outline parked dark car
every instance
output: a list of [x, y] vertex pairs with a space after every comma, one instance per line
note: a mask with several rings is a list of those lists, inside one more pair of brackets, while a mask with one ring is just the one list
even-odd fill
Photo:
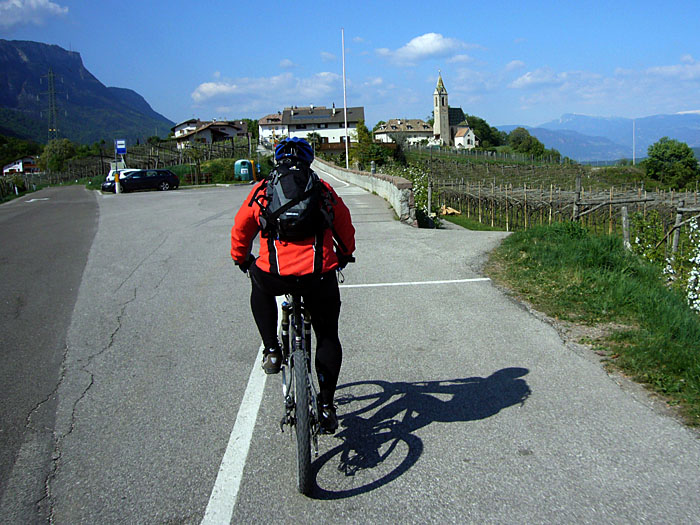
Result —
[[[179, 187], [179, 179], [174, 173], [169, 170], [163, 169], [149, 169], [147, 170], [136, 170], [130, 171], [120, 177], [119, 181], [123, 192], [150, 189], [166, 190], [175, 189]], [[115, 182], [107, 180], [102, 185], [102, 191], [115, 192]]]

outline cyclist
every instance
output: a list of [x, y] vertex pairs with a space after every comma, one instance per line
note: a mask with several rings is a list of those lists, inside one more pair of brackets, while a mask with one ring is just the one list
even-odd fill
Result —
[[[293, 293], [300, 293], [310, 314], [317, 343], [315, 365], [319, 385], [320, 423], [325, 432], [334, 432], [339, 426], [333, 401], [342, 361], [342, 349], [338, 334], [338, 322], [341, 304], [336, 272], [349, 262], [355, 249], [355, 231], [348, 208], [329, 184], [320, 179], [323, 196], [321, 205], [331, 208], [331, 212], [323, 216], [333, 224], [319, 225], [321, 232], [299, 241], [283, 241], [269, 233], [261, 235], [259, 258], [251, 254], [253, 241], [261, 229], [261, 207], [252, 203], [263, 185], [269, 180], [257, 182], [237, 213], [231, 233], [231, 255], [235, 263], [244, 273], [248, 271], [253, 284], [250, 299], [252, 313], [264, 345], [262, 367], [267, 374], [279, 373], [282, 362], [282, 353], [277, 334], [277, 305], [275, 296]], [[308, 142], [303, 139], [283, 139], [275, 148], [275, 159], [278, 165], [289, 162], [300, 164], [310, 172], [314, 154]]]

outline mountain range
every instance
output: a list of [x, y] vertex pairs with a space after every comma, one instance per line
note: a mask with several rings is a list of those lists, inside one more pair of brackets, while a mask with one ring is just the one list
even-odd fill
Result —
[[678, 114], [656, 115], [634, 119], [615, 117], [598, 117], [573, 114], [565, 114], [559, 119], [547, 122], [536, 127], [512, 125], [496, 127], [500, 130], [508, 132], [517, 127], [524, 127], [547, 147], [556, 149], [564, 155], [578, 161], [585, 161], [631, 159], [634, 141], [635, 158], [639, 159], [645, 157], [649, 146], [665, 136], [685, 143], [692, 148], [700, 147], [700, 112], [687, 112]]
[[53, 73], [54, 95], [59, 137], [82, 143], [92, 143], [104, 139], [108, 142], [118, 138], [132, 143], [153, 135], [167, 136], [174, 123], [153, 110], [142, 96], [130, 89], [105, 86], [85, 68], [79, 53], [66, 50], [58, 46], [28, 41], [10, 41], [0, 39], [0, 134], [22, 138], [44, 143], [48, 140], [49, 88], [49, 71]]

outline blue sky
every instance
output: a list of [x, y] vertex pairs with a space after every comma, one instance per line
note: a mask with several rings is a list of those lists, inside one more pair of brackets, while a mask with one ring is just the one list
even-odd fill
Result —
[[42, 41], [81, 53], [85, 67], [106, 85], [134, 89], [157, 111], [176, 123], [191, 118], [258, 118], [291, 105], [343, 106], [341, 27], [344, 28], [348, 106], [364, 106], [368, 126], [390, 118], [427, 118], [432, 110], [432, 95], [440, 69], [452, 105], [485, 119], [492, 125], [515, 124], [537, 125], [570, 113], [603, 116], [640, 117], [656, 114], [700, 110], [700, 1], [521, 2], [511, 1], [477, 2], [473, 1], [295, 2], [82, 0], [0, 0], [0, 39]]

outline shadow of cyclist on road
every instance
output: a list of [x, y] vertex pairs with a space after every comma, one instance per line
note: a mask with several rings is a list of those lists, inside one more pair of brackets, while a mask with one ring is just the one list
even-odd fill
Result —
[[[423, 451], [423, 441], [413, 432], [433, 423], [467, 422], [487, 418], [510, 406], [524, 404], [531, 392], [525, 380], [521, 378], [529, 372], [526, 368], [511, 367], [498, 370], [487, 378], [477, 377], [439, 381], [409, 382], [363, 381], [339, 386], [336, 397], [338, 403], [342, 430], [334, 436], [342, 442], [316, 460], [317, 485], [314, 496], [320, 499], [340, 499], [371, 491], [394, 480], [416, 463]], [[341, 480], [338, 487], [319, 486], [319, 471], [333, 466], [346, 477], [353, 477], [349, 487]]]

